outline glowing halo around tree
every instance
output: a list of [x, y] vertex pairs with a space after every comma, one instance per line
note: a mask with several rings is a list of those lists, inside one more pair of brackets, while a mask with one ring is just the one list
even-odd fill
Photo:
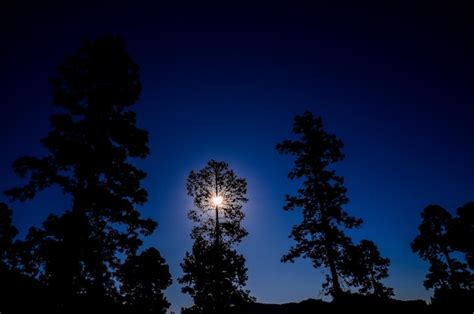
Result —
[[187, 253], [181, 265], [184, 275], [177, 281], [183, 285], [182, 291], [189, 294], [194, 299], [194, 305], [188, 310], [193, 313], [228, 313], [237, 305], [255, 300], [245, 288], [247, 277], [247, 269], [245, 265], [245, 257], [237, 252], [235, 248], [247, 234], [241, 223], [245, 216], [242, 209], [246, 202], [247, 184], [246, 180], [236, 175], [227, 163], [210, 160], [204, 168], [198, 171], [191, 171], [187, 180], [187, 187], [188, 195], [193, 198], [194, 207], [188, 212], [188, 216], [195, 224], [191, 233], [191, 237], [194, 241], [192, 251]]

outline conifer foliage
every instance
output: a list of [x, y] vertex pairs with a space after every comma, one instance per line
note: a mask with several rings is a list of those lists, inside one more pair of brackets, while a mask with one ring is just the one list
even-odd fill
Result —
[[329, 270], [324, 285], [325, 290], [336, 298], [342, 295], [344, 291], [343, 283], [353, 287], [359, 287], [361, 292], [375, 294], [381, 293], [390, 295], [390, 290], [384, 287], [380, 280], [388, 276], [386, 269], [389, 263], [389, 259], [382, 259], [379, 255], [378, 250], [373, 242], [367, 241], [355, 246], [345, 230], [358, 227], [362, 224], [362, 220], [348, 214], [344, 209], [349, 200], [346, 194], [347, 190], [344, 185], [344, 178], [336, 174], [332, 165], [344, 159], [342, 151], [343, 145], [342, 141], [332, 134], [325, 131], [321, 117], [314, 117], [311, 112], [306, 111], [303, 115], [295, 116], [293, 130], [298, 139], [294, 140], [285, 140], [276, 146], [278, 152], [295, 157], [294, 165], [288, 175], [289, 179], [298, 179], [302, 181], [302, 187], [297, 190], [297, 195], [287, 195], [284, 210], [289, 211], [302, 209], [302, 221], [293, 227], [290, 237], [297, 242], [281, 260], [285, 262], [293, 262], [297, 257], [310, 258], [315, 268], [325, 267]]
[[120, 293], [117, 274], [123, 263], [123, 257], [128, 258], [135, 256], [142, 242], [141, 237], [150, 235], [157, 226], [157, 222], [142, 217], [137, 207], [147, 202], [147, 191], [141, 186], [146, 173], [134, 165], [133, 160], [146, 158], [149, 152], [147, 131], [136, 126], [136, 115], [132, 108], [139, 98], [141, 88], [138, 65], [133, 62], [120, 38], [107, 36], [94, 41], [86, 41], [74, 55], [67, 57], [58, 68], [58, 75], [51, 79], [53, 90], [53, 105], [60, 110], [50, 118], [52, 129], [41, 141], [47, 152], [44, 156], [24, 156], [14, 162], [14, 171], [21, 177], [26, 179], [26, 185], [9, 189], [6, 193], [12, 199], [25, 201], [31, 199], [40, 191], [55, 186], [71, 198], [71, 205], [63, 215], [50, 215], [40, 228], [32, 228], [26, 239], [24, 254], [33, 252], [35, 256], [37, 277], [41, 282], [58, 293], [59, 307], [67, 311], [68, 306], [74, 307], [72, 299], [85, 296], [97, 303], [120, 299]]
[[[204, 168], [197, 172], [191, 171], [187, 181], [187, 194], [193, 198], [194, 206], [188, 213], [189, 219], [195, 223], [191, 235], [194, 242], [191, 252], [187, 252], [182, 264], [181, 264], [184, 274], [178, 281], [183, 285], [183, 292], [190, 294], [194, 301], [194, 305], [185, 311], [189, 313], [212, 314], [226, 313], [240, 304], [253, 301], [248, 292], [244, 287], [247, 279], [247, 269], [245, 265], [245, 258], [235, 250], [235, 246], [247, 235], [247, 231], [242, 227], [241, 223], [245, 216], [242, 209], [246, 202], [247, 184], [245, 179], [237, 176], [227, 163], [211, 160]], [[222, 202], [217, 208], [213, 201], [214, 197], [222, 197]]]

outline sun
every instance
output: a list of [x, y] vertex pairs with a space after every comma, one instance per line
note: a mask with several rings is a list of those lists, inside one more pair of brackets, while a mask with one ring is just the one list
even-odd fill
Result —
[[222, 204], [223, 200], [222, 196], [221, 196], [217, 195], [219, 196], [214, 196], [212, 199], [213, 204], [216, 206], [218, 206]]

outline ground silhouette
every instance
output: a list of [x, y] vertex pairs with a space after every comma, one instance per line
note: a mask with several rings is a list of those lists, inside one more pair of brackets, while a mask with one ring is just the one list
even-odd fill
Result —
[[314, 299], [310, 299], [300, 302], [296, 302], [281, 304], [274, 304], [254, 303], [244, 305], [235, 310], [234, 314], [310, 314], [319, 313], [324, 314], [344, 312], [357, 313], [361, 312], [366, 313], [444, 313], [449, 312], [453, 313], [468, 314], [472, 313], [472, 304], [452, 304], [449, 306], [439, 306], [430, 305], [422, 300], [414, 300], [404, 301], [373, 296], [361, 295], [344, 293], [340, 296], [339, 301], [326, 302], [321, 300]]

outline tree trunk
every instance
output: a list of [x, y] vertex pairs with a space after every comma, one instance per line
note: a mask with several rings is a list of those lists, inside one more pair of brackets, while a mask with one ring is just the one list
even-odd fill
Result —
[[456, 272], [453, 265], [452, 260], [446, 248], [442, 248], [442, 252], [446, 259], [450, 273], [451, 280], [451, 284], [455, 284], [455, 287], [453, 288], [459, 288], [459, 283], [453, 280], [453, 276]]
[[336, 299], [342, 294], [342, 289], [339, 282], [339, 278], [336, 266], [336, 261], [334, 249], [332, 243], [330, 236], [329, 229], [329, 224], [326, 218], [324, 211], [322, 209], [321, 214], [321, 220], [324, 227], [325, 237], [325, 245], [327, 253], [327, 257], [331, 275], [331, 279], [333, 284], [333, 298]]
[[326, 248], [328, 252], [328, 262], [330, 269], [331, 274], [331, 278], [333, 285], [333, 290], [334, 290], [333, 294], [333, 298], [336, 299], [342, 294], [342, 289], [339, 282], [339, 277], [337, 271], [337, 269], [335, 263], [334, 253], [333, 249], [330, 244], [326, 244]]
[[[219, 212], [218, 205], [216, 205], [215, 210], [215, 255], [216, 253], [214, 276], [215, 276], [214, 281], [214, 291], [213, 291], [215, 303], [214, 306], [216, 314], [221, 313], [223, 308], [221, 301], [220, 295], [221, 289], [221, 261], [220, 238]], [[215, 197], [219, 197], [218, 177], [217, 172], [215, 172]]]

